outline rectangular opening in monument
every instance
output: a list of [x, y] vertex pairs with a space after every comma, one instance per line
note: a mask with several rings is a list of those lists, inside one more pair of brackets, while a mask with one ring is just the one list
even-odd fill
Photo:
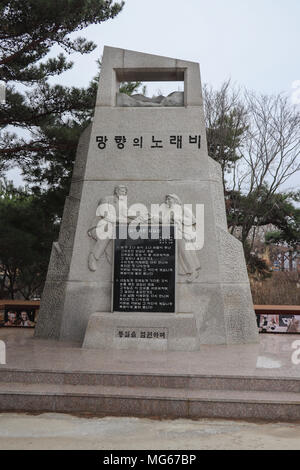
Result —
[[[184, 81], [154, 81], [156, 82], [150, 81], [142, 81], [137, 89], [133, 90], [133, 94], [143, 95], [148, 98], [152, 98], [167, 97], [170, 93], [177, 92], [184, 92]], [[122, 82], [120, 85], [120, 90], [124, 89], [126, 86], [127, 90], [129, 87], [138, 82]]]
[[[137, 90], [132, 93], [132, 97], [139, 102], [135, 105], [137, 106], [185, 106], [185, 91], [186, 69], [178, 68], [137, 68], [135, 69], [115, 69], [116, 83], [116, 87], [117, 93], [128, 93], [131, 85], [137, 82], [141, 83]], [[135, 106], [134, 103], [123, 103], [122, 99], [117, 99], [116, 106]]]
[[173, 225], [168, 226], [168, 237], [165, 236], [165, 226], [159, 225], [144, 225], [139, 229], [145, 232], [135, 240], [130, 233], [131, 227], [125, 225], [126, 237], [120, 236], [120, 226], [117, 226], [116, 235], [114, 242], [113, 296], [113, 312], [168, 312], [175, 313], [175, 287], [176, 265], [176, 244]]

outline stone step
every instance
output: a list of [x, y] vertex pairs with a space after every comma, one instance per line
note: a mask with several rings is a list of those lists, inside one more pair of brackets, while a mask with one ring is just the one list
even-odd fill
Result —
[[225, 375], [199, 375], [191, 374], [187, 375], [163, 374], [143, 374], [91, 371], [77, 371], [24, 370], [12, 369], [6, 367], [0, 370], [0, 383], [7, 383], [11, 382], [29, 384], [83, 385], [100, 385], [105, 386], [128, 387], [165, 388], [191, 390], [203, 390], [260, 391], [287, 392], [300, 393], [300, 378], [266, 377], [260, 377]]
[[98, 415], [136, 416], [151, 417], [186, 418], [214, 418], [288, 420], [300, 420], [300, 393], [284, 392], [250, 391], [216, 390], [189, 390], [168, 388], [124, 387], [93, 385], [79, 385], [37, 384], [7, 383], [1, 382], [0, 387], [0, 411], [44, 411], [76, 413], [90, 413]]

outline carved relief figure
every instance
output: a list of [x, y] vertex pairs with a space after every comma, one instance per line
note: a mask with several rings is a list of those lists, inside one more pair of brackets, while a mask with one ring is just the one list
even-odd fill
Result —
[[[177, 232], [178, 260], [178, 274], [187, 276], [187, 282], [193, 282], [198, 278], [201, 267], [198, 255], [200, 249], [197, 244], [194, 231], [196, 220], [193, 214], [186, 205], [184, 207], [179, 197], [175, 194], [168, 194], [165, 198], [165, 202], [162, 206], [161, 216], [162, 221], [169, 220], [175, 224], [175, 228]], [[186, 249], [188, 244], [191, 249]]]
[[105, 254], [109, 262], [111, 262], [107, 250], [112, 238], [108, 237], [104, 239], [99, 238], [99, 233], [106, 233], [104, 232], [112, 233], [114, 229], [115, 223], [119, 221], [125, 223], [127, 222], [127, 187], [123, 185], [119, 185], [114, 188], [114, 194], [111, 196], [106, 196], [99, 201], [95, 217], [87, 233], [96, 243], [94, 244], [93, 248], [89, 254], [88, 261], [88, 266], [91, 271], [95, 272], [97, 269], [97, 265], [100, 258]]

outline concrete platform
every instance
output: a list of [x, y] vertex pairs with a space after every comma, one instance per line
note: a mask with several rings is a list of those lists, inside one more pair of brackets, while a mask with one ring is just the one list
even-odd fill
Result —
[[221, 418], [283, 420], [300, 420], [300, 365], [292, 364], [293, 342], [300, 339], [298, 335], [260, 335], [260, 344], [238, 346], [204, 346], [196, 352], [122, 351], [105, 351], [80, 349], [80, 344], [34, 339], [32, 330], [0, 329], [0, 337], [7, 345], [7, 365], [0, 365], [0, 411], [43, 411], [92, 413], [98, 415], [198, 418], [216, 417]]
[[0, 413], [0, 450], [102, 450], [106, 451], [111, 450], [147, 450], [168, 450], [229, 450], [300, 450], [300, 423], [266, 422], [253, 422], [237, 420], [201, 419], [154, 420], [145, 418], [127, 417], [88, 417], [57, 413], [28, 414], [24, 413]]

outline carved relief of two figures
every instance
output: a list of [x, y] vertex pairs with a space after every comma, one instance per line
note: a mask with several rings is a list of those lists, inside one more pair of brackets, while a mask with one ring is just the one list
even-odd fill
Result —
[[[95, 242], [89, 254], [88, 261], [88, 266], [91, 271], [96, 271], [98, 266], [98, 262], [104, 255], [110, 261], [108, 249], [113, 237], [108, 235], [113, 235], [116, 223], [122, 224], [127, 224], [135, 220], [137, 224], [158, 224], [167, 222], [175, 225], [178, 259], [178, 274], [184, 276], [187, 282], [193, 282], [198, 278], [201, 267], [199, 259], [199, 252], [203, 246], [203, 240], [197, 239], [195, 230], [197, 221], [192, 211], [188, 205], [183, 205], [179, 197], [175, 194], [170, 194], [166, 195], [164, 203], [159, 206], [159, 211], [154, 211], [149, 214], [146, 208], [139, 210], [139, 215], [127, 209], [127, 187], [123, 185], [115, 186], [114, 195], [105, 197], [99, 201], [95, 217], [87, 233]], [[103, 236], [106, 232], [107, 236]]]

